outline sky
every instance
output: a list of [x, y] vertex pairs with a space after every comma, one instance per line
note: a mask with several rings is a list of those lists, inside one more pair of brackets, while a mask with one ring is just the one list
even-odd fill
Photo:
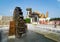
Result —
[[23, 14], [26, 18], [27, 13], [26, 8], [32, 8], [33, 11], [38, 11], [38, 12], [46, 14], [47, 10], [49, 14], [49, 17], [52, 17], [50, 18], [55, 17], [60, 17], [60, 0], [0, 0], [0, 15], [5, 16], [13, 16], [13, 12], [16, 6], [21, 7], [21, 8], [23, 12]]

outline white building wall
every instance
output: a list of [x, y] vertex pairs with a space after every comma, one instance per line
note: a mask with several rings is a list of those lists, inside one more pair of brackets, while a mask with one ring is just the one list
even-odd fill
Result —
[[27, 11], [27, 15], [26, 18], [29, 18], [29, 11]]

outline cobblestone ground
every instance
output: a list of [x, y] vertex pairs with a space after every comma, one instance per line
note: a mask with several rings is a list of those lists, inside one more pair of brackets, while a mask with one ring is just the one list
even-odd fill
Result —
[[49, 39], [45, 37], [44, 36], [44, 35], [39, 34], [31, 31], [27, 31], [27, 33], [20, 38], [18, 39], [19, 38], [12, 39], [8, 39], [8, 42], [56, 42], [56, 41]]

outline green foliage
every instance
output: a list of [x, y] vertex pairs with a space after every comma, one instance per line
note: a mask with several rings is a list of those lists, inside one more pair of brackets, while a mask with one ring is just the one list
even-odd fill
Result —
[[60, 21], [60, 18], [51, 18], [50, 21], [56, 20]]
[[30, 18], [25, 18], [27, 19], [24, 19], [26, 23], [30, 23]]

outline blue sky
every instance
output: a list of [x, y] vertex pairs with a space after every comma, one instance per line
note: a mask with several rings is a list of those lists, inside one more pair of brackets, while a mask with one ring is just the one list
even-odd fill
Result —
[[26, 8], [30, 7], [30, 9], [31, 7], [33, 11], [39, 11], [40, 13], [44, 13], [45, 14], [47, 10], [49, 13], [49, 17], [60, 17], [60, 0], [0, 0], [0, 15], [11, 16], [13, 15], [14, 8], [17, 6], [21, 7], [25, 17], [27, 13], [26, 12]]

